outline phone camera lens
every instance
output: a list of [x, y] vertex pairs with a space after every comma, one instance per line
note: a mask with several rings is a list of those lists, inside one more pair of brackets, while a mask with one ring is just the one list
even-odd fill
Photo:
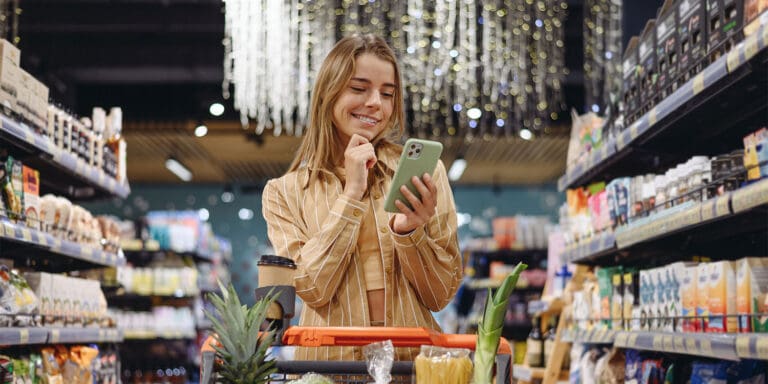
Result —
[[416, 149], [415, 151], [418, 155], [421, 151], [421, 149]]
[[413, 144], [411, 145], [411, 149], [413, 149], [417, 147], [415, 146], [417, 145]]
[[413, 155], [413, 151], [409, 151], [408, 155], [410, 156], [408, 157], [412, 157]]

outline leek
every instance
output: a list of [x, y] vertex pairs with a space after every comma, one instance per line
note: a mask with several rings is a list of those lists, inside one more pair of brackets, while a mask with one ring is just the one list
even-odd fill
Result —
[[503, 322], [510, 295], [516, 285], [518, 279], [521, 272], [527, 268], [526, 264], [518, 263], [514, 270], [505, 279], [493, 296], [489, 287], [483, 317], [478, 327], [478, 332], [474, 358], [474, 363], [473, 384], [491, 384], [493, 376], [493, 369], [503, 327]]

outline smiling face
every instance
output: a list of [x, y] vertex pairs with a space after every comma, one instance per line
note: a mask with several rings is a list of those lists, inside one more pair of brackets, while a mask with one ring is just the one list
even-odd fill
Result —
[[333, 107], [333, 122], [340, 139], [345, 147], [353, 134], [358, 134], [371, 141], [389, 126], [394, 106], [396, 88], [395, 71], [393, 64], [366, 52], [355, 59], [355, 72], [345, 88], [341, 92]]

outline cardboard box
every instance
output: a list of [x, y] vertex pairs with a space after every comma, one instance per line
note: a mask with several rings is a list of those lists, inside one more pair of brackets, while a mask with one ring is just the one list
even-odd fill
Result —
[[744, 9], [744, 0], [707, 0], [707, 19], [708, 41], [707, 50], [710, 62], [714, 62], [716, 59], [725, 54], [743, 37]]
[[768, 0], [744, 0], [744, 36], [750, 36], [759, 30], [760, 25], [768, 25]]
[[638, 51], [640, 71], [639, 73], [640, 89], [640, 114], [642, 115], [651, 109], [659, 100], [657, 85], [658, 74], [656, 71], [657, 66], [656, 47], [657, 43], [655, 30], [656, 24], [656, 19], [652, 19], [647, 22], [639, 40]]
[[696, 328], [698, 332], [706, 332], [709, 324], [709, 278], [708, 263], [702, 263], [697, 266], [697, 285], [696, 308], [697, 324]]
[[687, 266], [682, 270], [683, 274], [679, 290], [679, 294], [682, 304], [681, 310], [682, 326], [682, 332], [699, 332], [699, 323], [696, 319], [697, 304], [698, 270], [698, 266], [693, 265], [691, 266]]
[[53, 274], [42, 272], [27, 272], [23, 275], [32, 290], [38, 298], [39, 302], [39, 311], [42, 316], [50, 316], [54, 314], [53, 309], [53, 301], [51, 296], [53, 291]]
[[27, 124], [31, 121], [30, 117], [31, 117], [29, 105], [33, 95], [33, 78], [31, 74], [20, 68], [18, 70], [19, 85], [17, 89], [17, 101], [16, 105], [17, 107], [16, 111], [23, 122]]
[[678, 33], [680, 53], [679, 66], [679, 72], [682, 74], [681, 81], [685, 82], [703, 70], [706, 64], [705, 59], [707, 51], [707, 25], [706, 21], [707, 17], [706, 8], [704, 0], [679, 0], [677, 7], [679, 16]]
[[677, 89], [677, 84], [679, 53], [678, 26], [679, 20], [677, 7], [674, 6], [674, 0], [666, 0], [659, 12], [656, 28], [657, 50], [656, 54], [658, 63], [657, 67], [658, 79], [658, 88], [661, 94], [661, 98], [665, 98]]
[[623, 97], [625, 122], [625, 126], [627, 126], [636, 120], [639, 107], [639, 66], [638, 51], [637, 47], [639, 40], [638, 36], [633, 36], [630, 40], [624, 53], [622, 61], [623, 79], [623, 89], [622, 87]]
[[36, 170], [26, 166], [23, 166], [23, 179], [24, 201], [24, 214], [26, 218], [26, 223], [28, 227], [38, 230], [40, 230], [41, 217], [40, 214], [40, 200], [39, 196], [40, 182], [39, 172]]
[[707, 328], [707, 332], [723, 333], [732, 333], [738, 331], [738, 323], [736, 305], [736, 263], [729, 261], [719, 261], [708, 264], [709, 293], [708, 297], [709, 309], [709, 323]]
[[[748, 333], [751, 332], [768, 332], [768, 319], [765, 314], [768, 313], [768, 258], [764, 257], [749, 257], [737, 260], [737, 287], [736, 310], [739, 315], [739, 331]], [[761, 316], [756, 314], [764, 314]]]
[[[20, 79], [19, 67], [8, 59], [4, 54], [0, 61], [0, 104], [5, 109], [6, 113], [10, 112], [17, 113], [17, 104], [18, 90]], [[7, 48], [5, 44], [0, 44], [4, 52]], [[4, 40], [0, 40], [0, 41], [5, 42]]]

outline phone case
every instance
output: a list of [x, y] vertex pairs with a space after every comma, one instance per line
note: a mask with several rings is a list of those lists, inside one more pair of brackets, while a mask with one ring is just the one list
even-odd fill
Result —
[[395, 200], [400, 200], [406, 204], [411, 209], [411, 205], [401, 192], [400, 188], [403, 184], [418, 197], [422, 197], [411, 181], [412, 176], [417, 176], [421, 177], [424, 173], [432, 174], [435, 169], [443, 148], [441, 143], [434, 141], [411, 138], [406, 141], [399, 163], [388, 192], [384, 207], [386, 211], [396, 213], [400, 212], [395, 205]]

